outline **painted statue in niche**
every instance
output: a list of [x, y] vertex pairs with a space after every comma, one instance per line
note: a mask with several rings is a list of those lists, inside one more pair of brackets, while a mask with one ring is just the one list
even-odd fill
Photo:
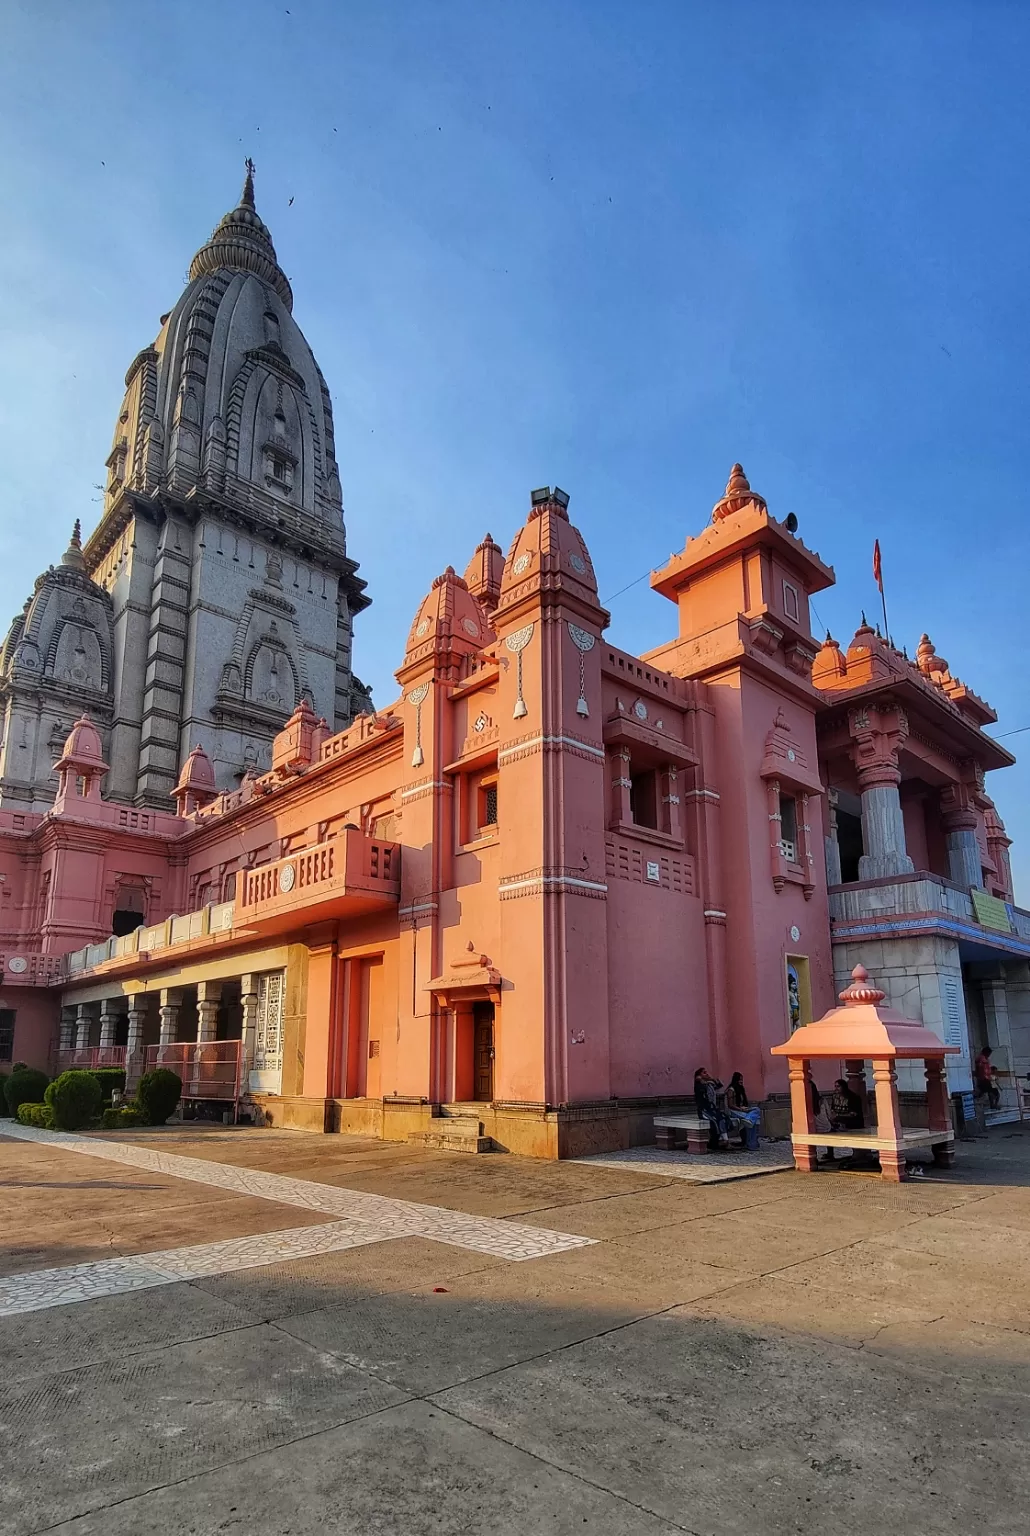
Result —
[[796, 966], [788, 963], [786, 969], [786, 977], [789, 1023], [792, 1034], [801, 1024], [801, 993], [800, 978]]

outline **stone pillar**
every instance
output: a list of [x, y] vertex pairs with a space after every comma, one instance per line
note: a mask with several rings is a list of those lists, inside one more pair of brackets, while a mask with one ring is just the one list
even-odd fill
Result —
[[837, 818], [838, 792], [830, 787], [827, 792], [827, 810], [829, 831], [824, 840], [826, 875], [828, 887], [842, 884], [842, 877]]
[[181, 991], [177, 989], [161, 989], [160, 994], [160, 1035], [159, 1042], [162, 1047], [175, 1044], [181, 1000]]
[[899, 752], [908, 734], [908, 723], [902, 709], [886, 701], [882, 706], [862, 707], [851, 711], [849, 727], [853, 745], [851, 755], [856, 769], [862, 804], [863, 854], [859, 862], [859, 879], [879, 879], [914, 872], [914, 863], [908, 855], [899, 792], [900, 781]]
[[[872, 1062], [877, 1116], [877, 1136], [901, 1144], [902, 1132], [895, 1065], [893, 1059], [877, 1059]], [[879, 1149], [879, 1156], [882, 1178], [900, 1183], [906, 1176], [905, 1152], [900, 1147], [896, 1149]]]
[[257, 976], [251, 972], [241, 976], [242, 1039], [242, 1082], [245, 1091], [249, 1081], [249, 1074], [253, 1067], [256, 1043], [258, 1007]]
[[[812, 1109], [810, 1064], [806, 1059], [788, 1058], [793, 1132], [803, 1134], [814, 1134], [814, 1118]], [[817, 1147], [813, 1146], [794, 1146], [795, 1165], [798, 1171], [815, 1172], [817, 1165]]]
[[976, 836], [977, 814], [973, 801], [974, 787], [965, 781], [945, 786], [940, 795], [941, 820], [946, 836], [950, 879], [965, 889], [982, 886], [982, 872], [980, 851]]
[[198, 982], [197, 993], [197, 1043], [214, 1042], [217, 1037], [217, 1016], [221, 998], [222, 980]]
[[928, 1120], [928, 1128], [932, 1131], [947, 1130], [951, 1128], [951, 1120], [948, 1105], [948, 1096], [943, 1061], [935, 1058], [925, 1059], [924, 1065], [927, 1088]]
[[632, 821], [631, 804], [631, 795], [632, 783], [630, 775], [631, 759], [629, 749], [622, 747], [616, 747], [609, 752], [608, 757], [611, 790], [610, 813], [612, 825], [628, 824]]
[[74, 1049], [75, 1040], [77, 1016], [75, 1007], [64, 1006], [61, 1010], [60, 1019], [59, 1049], [63, 1051]]
[[126, 1062], [127, 1082], [131, 1077], [135, 1082], [142, 1073], [143, 1038], [146, 1016], [146, 1006], [143, 997], [130, 997], [128, 1012], [128, 1032], [126, 1050]]
[[682, 832], [681, 801], [678, 784], [678, 772], [675, 766], [666, 765], [661, 769], [659, 782], [662, 809], [661, 828], [672, 837], [681, 838]]
[[87, 1003], [79, 1003], [77, 1007], [77, 1028], [74, 1048], [80, 1050], [88, 1049], [90, 1045], [90, 1034], [92, 1023], [91, 1005]]
[[859, 879], [875, 879], [914, 872], [914, 865], [907, 853], [904, 825], [898, 786], [900, 777], [892, 784], [877, 782], [865, 785], [860, 774], [862, 809], [863, 844], [865, 851], [859, 861]]
[[102, 1000], [100, 1014], [100, 1027], [99, 1044], [102, 1050], [114, 1047], [116, 1042], [116, 1034], [121, 1015], [121, 1009], [117, 1005], [118, 1000], [114, 998]]

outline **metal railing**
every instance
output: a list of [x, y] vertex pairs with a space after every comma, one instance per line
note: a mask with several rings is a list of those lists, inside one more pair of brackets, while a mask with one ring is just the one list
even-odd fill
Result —
[[89, 1070], [101, 1068], [126, 1068], [126, 1046], [105, 1046], [103, 1047], [59, 1048], [53, 1052], [52, 1061], [54, 1076], [69, 1070]]
[[203, 1100], [232, 1104], [235, 1111], [243, 1091], [242, 1076], [243, 1060], [242, 1041], [237, 1039], [211, 1042], [180, 1042], [146, 1047], [144, 1053], [144, 1070], [149, 1071], [161, 1067], [175, 1071], [182, 1081], [181, 1099], [185, 1102]]

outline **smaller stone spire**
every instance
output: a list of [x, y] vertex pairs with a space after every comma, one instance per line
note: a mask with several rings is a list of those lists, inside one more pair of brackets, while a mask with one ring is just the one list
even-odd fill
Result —
[[76, 518], [68, 547], [62, 557], [62, 566], [71, 567], [81, 570], [85, 570], [85, 562], [82, 554], [81, 531], [81, 521]]
[[245, 162], [246, 176], [240, 200], [240, 206], [255, 209], [254, 185], [254, 176], [256, 168], [252, 158], [248, 157]]

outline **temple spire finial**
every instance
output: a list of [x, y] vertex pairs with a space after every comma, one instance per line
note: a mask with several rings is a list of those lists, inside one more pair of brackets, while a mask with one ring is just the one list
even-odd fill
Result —
[[254, 192], [254, 176], [256, 167], [252, 158], [248, 156], [245, 161], [246, 176], [241, 196], [241, 205], [254, 209], [255, 205]]
[[732, 466], [725, 492], [713, 510], [712, 521], [716, 523], [749, 505], [753, 505], [761, 510], [766, 510], [766, 501], [753, 491], [739, 461]]
[[70, 543], [71, 548], [81, 549], [81, 520], [76, 518], [74, 522]]

